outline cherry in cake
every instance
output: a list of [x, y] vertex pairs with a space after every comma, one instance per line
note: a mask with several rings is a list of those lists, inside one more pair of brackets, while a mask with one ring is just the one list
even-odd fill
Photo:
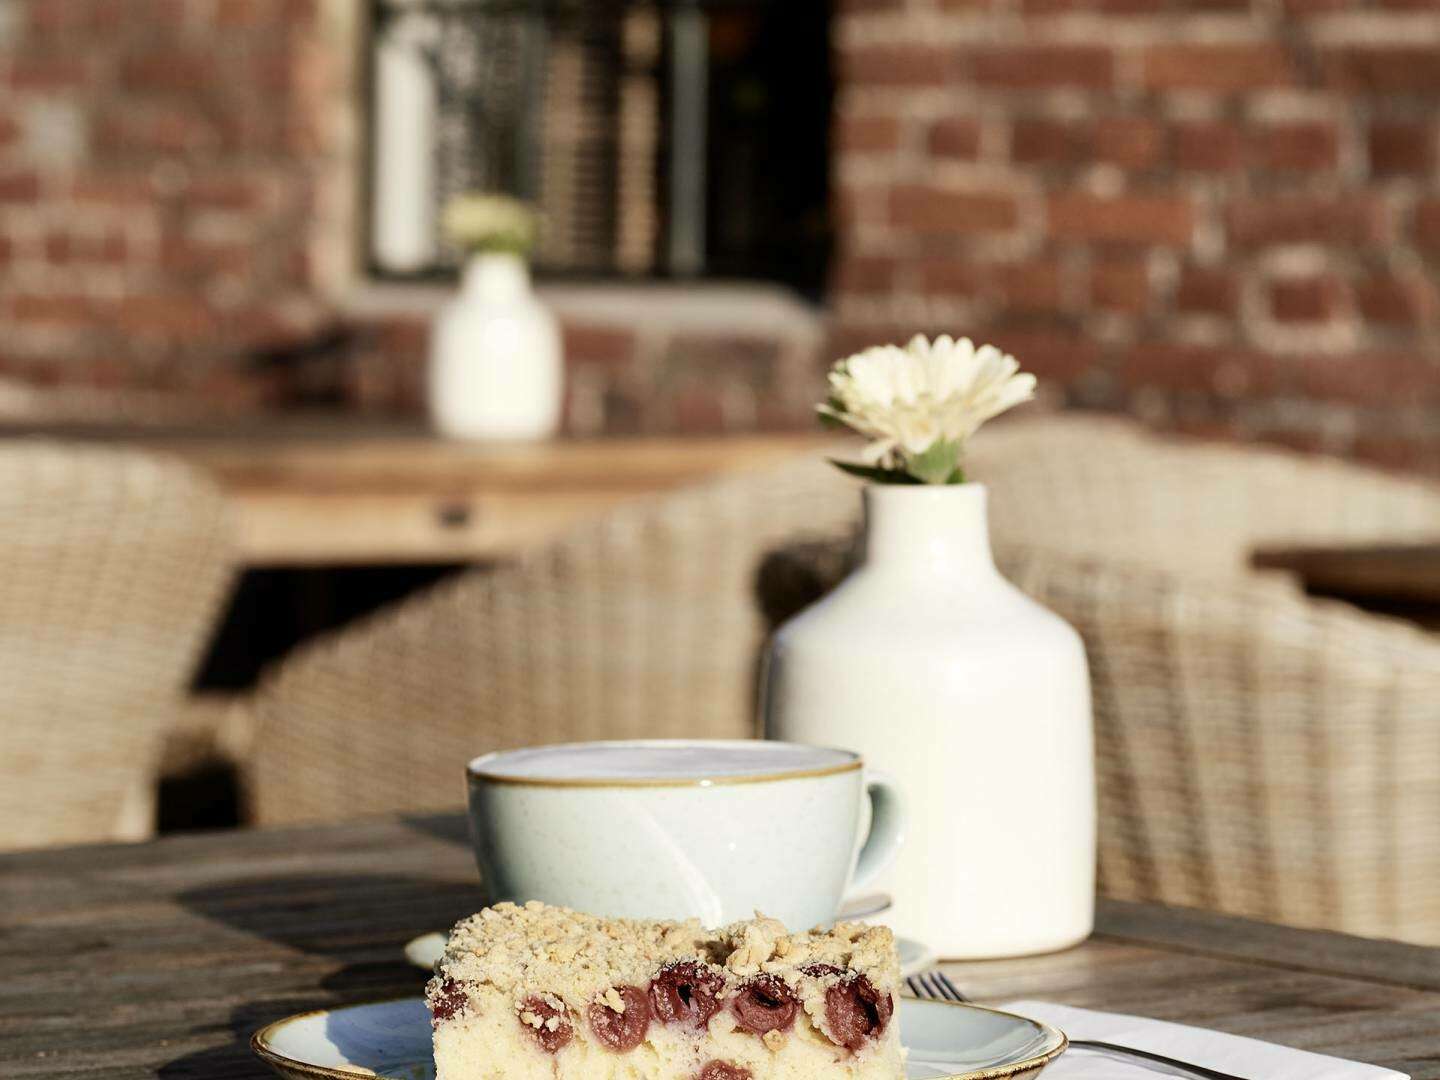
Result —
[[534, 902], [522, 906], [501, 903], [457, 924], [426, 992], [432, 1019], [437, 1080], [822, 1080], [900, 1080], [904, 1057], [893, 1016], [899, 973], [892, 934], [885, 928], [843, 923], [830, 931], [790, 934], [778, 921], [761, 917], [709, 932], [694, 923], [604, 919]]

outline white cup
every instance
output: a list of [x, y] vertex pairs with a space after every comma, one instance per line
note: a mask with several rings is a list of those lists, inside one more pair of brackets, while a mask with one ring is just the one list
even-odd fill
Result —
[[471, 834], [488, 902], [539, 900], [607, 916], [698, 920], [713, 927], [764, 912], [796, 930], [833, 921], [847, 891], [864, 887], [884, 870], [902, 841], [904, 813], [897, 790], [886, 778], [866, 773], [853, 752], [758, 740], [653, 740], [580, 743], [497, 752], [474, 759], [467, 767]]

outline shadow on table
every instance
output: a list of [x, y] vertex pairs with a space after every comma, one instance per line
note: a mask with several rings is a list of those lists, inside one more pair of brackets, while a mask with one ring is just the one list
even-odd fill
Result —
[[467, 816], [463, 813], [440, 814], [408, 816], [400, 820], [402, 825], [424, 835], [461, 846], [468, 850], [471, 844]]
[[446, 929], [482, 905], [478, 885], [381, 875], [305, 875], [240, 880], [181, 893], [177, 899], [183, 906], [205, 918], [284, 948], [317, 957], [344, 961], [344, 966], [326, 971], [324, 962], [295, 963], [295, 981], [301, 990], [318, 987], [350, 1000], [415, 993], [423, 983], [424, 973], [411, 966], [402, 954], [405, 943], [422, 934]]
[[328, 1003], [324, 996], [307, 998], [290, 998], [238, 1006], [232, 1012], [227, 1026], [231, 1039], [224, 1044], [194, 1051], [160, 1065], [155, 1074], [162, 1080], [257, 1080], [273, 1074], [249, 1049], [251, 1034], [268, 1024], [293, 1014], [326, 1007]]
[[421, 934], [446, 928], [481, 905], [478, 885], [404, 877], [392, 874], [350, 875], [299, 874], [238, 880], [181, 893], [176, 900], [193, 913], [261, 942], [246, 954], [246, 965], [256, 973], [245, 977], [255, 985], [237, 992], [267, 999], [234, 1007], [227, 1025], [212, 1023], [192, 1028], [187, 1034], [200, 1039], [223, 1028], [229, 1038], [224, 1044], [188, 1053], [161, 1066], [159, 1076], [168, 1080], [236, 1080], [268, 1076], [268, 1070], [251, 1052], [247, 1043], [254, 1032], [270, 1022], [300, 1012], [342, 1004], [420, 994], [428, 974], [410, 965], [403, 955], [404, 943]]

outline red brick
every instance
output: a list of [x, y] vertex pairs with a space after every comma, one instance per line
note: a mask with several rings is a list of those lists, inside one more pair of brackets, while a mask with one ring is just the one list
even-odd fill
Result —
[[16, 55], [12, 54], [9, 67], [8, 83], [14, 90], [55, 92], [80, 89], [87, 84], [89, 77], [88, 69], [82, 59]]
[[1304, 171], [1333, 169], [1338, 162], [1339, 146], [1339, 133], [1335, 124], [1326, 122], [1299, 122], [1265, 125], [1253, 133], [1251, 159], [1263, 168], [1279, 171]]
[[725, 419], [721, 397], [711, 388], [705, 387], [688, 390], [678, 395], [673, 404], [673, 425], [677, 432], [689, 434], [721, 434], [725, 429]]
[[178, 293], [159, 293], [155, 294], [129, 296], [118, 306], [114, 317], [116, 326], [124, 333], [155, 341], [173, 341], [191, 343], [213, 336], [218, 327], [213, 314], [205, 303], [199, 297]]
[[113, 264], [123, 262], [128, 251], [124, 233], [116, 232], [100, 235], [70, 233], [56, 230], [45, 237], [44, 244], [45, 259], [52, 264], [86, 263]]
[[203, 90], [214, 85], [217, 66], [216, 57], [170, 49], [155, 51], [126, 59], [120, 66], [120, 79], [122, 87], [134, 91], [184, 94]]
[[1012, 195], [996, 192], [962, 192], [923, 186], [901, 186], [890, 192], [890, 220], [898, 228], [921, 233], [948, 235], [1011, 230], [1018, 222], [1018, 205]]
[[1250, 90], [1291, 85], [1295, 80], [1291, 58], [1283, 47], [1273, 42], [1258, 42], [1247, 44], [1209, 44], [1191, 43], [1159, 45], [1147, 49], [1143, 58], [1142, 82], [1151, 90], [1195, 89], [1221, 93], [1238, 93]]
[[183, 197], [186, 204], [203, 208], [239, 211], [253, 211], [263, 209], [266, 202], [265, 185], [253, 178], [240, 174], [231, 173], [193, 176], [186, 187]]
[[39, 178], [34, 172], [28, 171], [0, 173], [0, 203], [33, 203], [38, 199], [40, 189]]
[[843, 256], [836, 260], [831, 273], [833, 287], [839, 292], [849, 294], [882, 294], [891, 292], [894, 288], [896, 271], [896, 260], [888, 257]]
[[951, 80], [955, 69], [955, 57], [952, 49], [918, 44], [896, 45], [860, 45], [841, 51], [839, 64], [840, 68], [839, 79], [842, 85], [886, 87], [944, 86]]
[[634, 331], [624, 327], [566, 321], [562, 327], [564, 351], [568, 361], [612, 367], [622, 367], [632, 362], [638, 348]]
[[1340, 317], [1347, 309], [1347, 294], [1342, 283], [1332, 277], [1317, 277], [1285, 279], [1273, 282], [1270, 291], [1271, 314], [1278, 322], [1326, 322]]
[[119, 107], [98, 117], [95, 126], [95, 143], [104, 152], [119, 155], [143, 153], [166, 154], [181, 154], [213, 148], [217, 138], [208, 121], [196, 110], [181, 103], [158, 102], [147, 108]]
[[1157, 122], [1142, 117], [1110, 117], [1097, 122], [1094, 133], [1094, 155], [1096, 159], [1130, 169], [1142, 169], [1156, 166], [1165, 154], [1165, 129]]
[[94, 171], [73, 177], [70, 189], [70, 197], [80, 203], [101, 205], [109, 207], [128, 207], [147, 206], [153, 203], [156, 193], [150, 178], [143, 173]]
[[1434, 442], [1423, 437], [1408, 437], [1383, 434], [1379, 435], [1359, 435], [1350, 444], [1350, 453], [1356, 458], [1379, 467], [1398, 471], [1435, 473], [1440, 471], [1440, 447]]
[[1034, 312], [1057, 312], [1064, 308], [1064, 285], [1061, 265], [1052, 261], [999, 266], [994, 268], [993, 279], [1005, 308], [1013, 311]]
[[1440, 94], [1440, 45], [1375, 45], [1371, 46], [1354, 46], [1336, 50], [1324, 56], [1322, 66], [1327, 85], [1339, 90], [1389, 94], [1412, 94], [1429, 95]]
[[973, 160], [979, 155], [980, 129], [979, 121], [971, 117], [948, 117], [933, 123], [928, 135], [928, 147], [931, 154], [937, 157]]
[[222, 243], [202, 241], [184, 237], [167, 237], [160, 245], [159, 257], [161, 268], [186, 278], [218, 274], [241, 275], [253, 272], [255, 261], [254, 246], [246, 243]]
[[1121, 373], [1124, 384], [1135, 389], [1147, 387], [1232, 398], [1264, 396], [1275, 392], [1278, 376], [1274, 362], [1269, 357], [1235, 348], [1148, 343], [1134, 347], [1123, 359]]
[[214, 16], [216, 25], [225, 28], [247, 28], [263, 25], [273, 14], [266, 0], [217, 0]]
[[844, 116], [836, 123], [835, 134], [836, 148], [843, 153], [853, 153], [894, 152], [899, 145], [900, 125], [894, 116]]
[[1430, 172], [1435, 160], [1436, 129], [1433, 125], [1422, 123], [1376, 121], [1371, 124], [1368, 136], [1368, 149], [1371, 173], [1375, 175], [1387, 175], [1413, 173], [1422, 174]]
[[1083, 123], [1037, 118], [1019, 118], [1014, 123], [1011, 136], [1011, 160], [1024, 164], [1077, 164], [1086, 156], [1090, 137], [1088, 126]]
[[1384, 204], [1377, 198], [1366, 194], [1340, 197], [1295, 196], [1240, 200], [1228, 206], [1227, 229], [1232, 242], [1239, 246], [1252, 248], [1278, 244], [1311, 242], [1353, 246], [1374, 246], [1384, 244], [1390, 235], [1390, 222]]
[[1418, 203], [1415, 212], [1415, 235], [1417, 243], [1426, 248], [1440, 250], [1440, 199], [1430, 199]]
[[1184, 197], [1127, 195], [1110, 198], [1078, 193], [1051, 195], [1047, 203], [1050, 235], [1062, 238], [1127, 243], [1184, 246], [1190, 242], [1194, 227], [1194, 212], [1190, 201]]
[[1175, 301], [1177, 309], [1186, 313], [1231, 316], [1237, 310], [1239, 292], [1237, 281], [1233, 275], [1223, 270], [1197, 267], [1186, 267], [1182, 272], [1177, 288]]
[[1099, 346], [1079, 332], [1069, 333], [1054, 331], [1016, 330], [997, 329], [986, 336], [999, 348], [1015, 356], [1024, 369], [1036, 373], [1041, 379], [1072, 380], [1094, 370], [1102, 360]]
[[1440, 369], [1433, 357], [1421, 352], [1402, 350], [1377, 350], [1346, 356], [1329, 356], [1305, 354], [1289, 358], [1296, 389], [1306, 397], [1337, 401], [1353, 407], [1410, 406], [1420, 402], [1435, 400], [1440, 391]]
[[1147, 267], [1142, 259], [1103, 259], [1094, 261], [1090, 273], [1090, 303], [1098, 309], [1136, 314], [1145, 310], [1149, 302], [1149, 284]]
[[86, 324], [94, 318], [94, 304], [90, 297], [74, 294], [51, 294], [47, 295], [22, 294], [11, 297], [9, 306], [12, 315], [17, 321], [54, 324]]
[[1092, 12], [1100, 14], [1119, 15], [1149, 14], [1160, 11], [1165, 5], [1164, 0], [1022, 0], [1022, 9], [1028, 14], [1053, 14], [1073, 12]]
[[1357, 282], [1354, 287], [1354, 294], [1360, 313], [1366, 320], [1386, 324], [1418, 326], [1434, 320], [1437, 315], [1437, 288], [1422, 274], [1408, 275], [1380, 275]]
[[1114, 58], [1109, 48], [1080, 45], [1036, 45], [994, 48], [976, 53], [972, 59], [972, 79], [980, 85], [1020, 89], [1071, 87], [1086, 89], [1109, 89], [1114, 83]]
[[922, 292], [928, 295], [969, 297], [979, 295], [988, 278], [977, 263], [963, 260], [930, 260], [920, 264], [920, 287]]
[[1240, 130], [1233, 125], [1220, 122], [1193, 122], [1178, 124], [1175, 129], [1176, 148], [1175, 152], [1176, 164], [1180, 169], [1207, 172], [1223, 172], [1239, 168], [1243, 164], [1244, 146]]

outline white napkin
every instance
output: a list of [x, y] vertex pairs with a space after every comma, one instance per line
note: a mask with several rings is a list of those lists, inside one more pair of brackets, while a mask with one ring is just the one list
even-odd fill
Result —
[[[1004, 1010], [1050, 1023], [1073, 1038], [1088, 1038], [1146, 1050], [1252, 1080], [1407, 1080], [1405, 1075], [1387, 1069], [1298, 1050], [1243, 1037], [1183, 1025], [1120, 1014], [1112, 1014], [1035, 1001], [1018, 1001], [1000, 1007]], [[1152, 1080], [1157, 1076], [1183, 1075], [1152, 1064], [1076, 1049], [1065, 1053], [1043, 1072], [1043, 1080]]]

